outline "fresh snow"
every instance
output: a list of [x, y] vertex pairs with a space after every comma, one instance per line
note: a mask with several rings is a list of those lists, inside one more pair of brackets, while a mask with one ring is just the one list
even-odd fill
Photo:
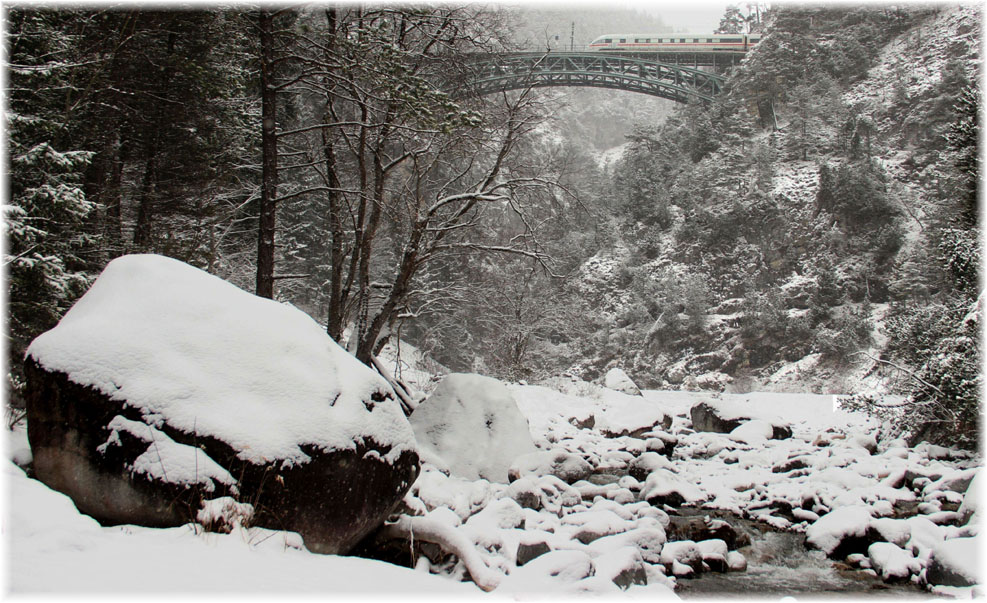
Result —
[[146, 450], [135, 459], [129, 469], [136, 474], [146, 475], [155, 480], [165, 482], [200, 485], [206, 492], [215, 492], [217, 482], [228, 487], [231, 492], [237, 493], [236, 481], [229, 472], [196, 447], [177, 443], [163, 432], [143, 423], [130, 420], [118, 415], [111, 419], [107, 427], [110, 432], [106, 442], [97, 447], [97, 451], [104, 453], [109, 449], [120, 444], [119, 432], [126, 432], [147, 444]]
[[[803, 394], [715, 394], [699, 392], [645, 391], [633, 397], [591, 383], [559, 378], [539, 385], [501, 384], [527, 424], [524, 431], [539, 450], [536, 470], [510, 484], [442, 472], [442, 467], [427, 462], [405, 499], [407, 524], [445, 535], [450, 542], [476, 551], [468, 555], [469, 569], [457, 559], [435, 566], [426, 558], [419, 559], [416, 571], [362, 559], [327, 557], [306, 553], [297, 534], [240, 527], [248, 510], [231, 508], [221, 499], [207, 502], [201, 520], [230, 534], [205, 533], [197, 526], [158, 530], [134, 527], [102, 528], [75, 510], [68, 499], [27, 478], [11, 464], [12, 479], [21, 481], [12, 498], [20, 531], [10, 530], [17, 592], [55, 589], [76, 592], [97, 589], [101, 580], [127, 591], [152, 583], [154, 573], [140, 563], [176, 569], [183, 576], [154, 590], [255, 590], [339, 592], [338, 580], [353, 592], [480, 593], [476, 585], [459, 581], [474, 575], [499, 596], [615, 595], [636, 598], [665, 597], [705, 557], [738, 570], [759, 571], [759, 558], [724, 550], [717, 541], [669, 541], [670, 519], [665, 510], [648, 504], [647, 497], [676, 493], [704, 513], [731, 512], [780, 529], [802, 532], [822, 550], [833, 550], [844, 536], [875, 530], [890, 542], [856, 558], [877, 575], [901, 576], [906, 568], [913, 581], [925, 570], [936, 546], [975, 534], [974, 528], [936, 524], [959, 514], [942, 511], [948, 499], [960, 502], [980, 460], [941, 448], [873, 437], [881, 428], [873, 419], [840, 409], [834, 396]], [[745, 438], [690, 430], [689, 410], [695, 403], [712, 400], [744, 416], [782, 418], [793, 428], [791, 439], [766, 439], [765, 418], [751, 421], [762, 437]], [[540, 475], [558, 455], [596, 474], [568, 485], [555, 475]], [[134, 575], [114, 582], [115, 565], [96, 568], [90, 555], [134, 557], [120, 566]], [[649, 585], [620, 590], [609, 578], [619, 574], [648, 577]], [[895, 503], [917, 505], [932, 514], [894, 520]], [[520, 545], [549, 547], [550, 551], [517, 566]], [[206, 584], [207, 576], [249, 573], [237, 586]], [[907, 472], [913, 474], [915, 489], [899, 487]], [[670, 417], [671, 428], [651, 426]], [[264, 587], [257, 575], [266, 571], [269, 577]], [[72, 567], [67, 574], [52, 574], [62, 566]], [[618, 434], [648, 428], [634, 437]], [[790, 508], [790, 517], [775, 511]], [[22, 447], [15, 441], [8, 454]], [[45, 565], [49, 556], [59, 565]]]
[[309, 461], [301, 446], [307, 444], [330, 450], [354, 449], [361, 437], [391, 447], [390, 456], [415, 446], [414, 435], [398, 404], [391, 400], [367, 406], [373, 395], [390, 391], [385, 381], [331, 340], [317, 322], [293, 307], [249, 294], [219, 278], [174, 259], [153, 255], [130, 255], [111, 261], [87, 293], [72, 307], [55, 328], [37, 337], [26, 352], [48, 370], [65, 372], [73, 382], [92, 387], [139, 410], [150, 424], [163, 421], [182, 431], [216, 437], [238, 450], [241, 459], [257, 464], [276, 462], [291, 465]]

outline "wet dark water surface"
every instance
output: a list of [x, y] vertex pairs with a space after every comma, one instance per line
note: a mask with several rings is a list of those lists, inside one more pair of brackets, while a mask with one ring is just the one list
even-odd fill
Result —
[[774, 531], [755, 522], [734, 517], [723, 517], [736, 528], [744, 530], [751, 538], [752, 544], [738, 550], [748, 559], [747, 572], [714, 573], [706, 572], [696, 579], [680, 579], [675, 593], [684, 599], [746, 599], [756, 598], [777, 599], [791, 595], [800, 600], [823, 599], [837, 599], [901, 598], [929, 600], [938, 598], [922, 588], [911, 583], [887, 584], [880, 579], [858, 570], [850, 569], [827, 558], [822, 552], [806, 549], [804, 535], [800, 534]]

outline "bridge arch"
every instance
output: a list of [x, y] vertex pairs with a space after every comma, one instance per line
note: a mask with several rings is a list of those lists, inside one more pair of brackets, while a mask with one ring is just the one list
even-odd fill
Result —
[[460, 89], [456, 96], [469, 94], [484, 95], [499, 91], [540, 87], [574, 86], [618, 89], [647, 94], [683, 103], [694, 101], [710, 102], [721, 92], [725, 77], [695, 68], [670, 64], [633, 56], [593, 53], [558, 52], [544, 53], [525, 52], [483, 57], [473, 63], [473, 77], [470, 84]]

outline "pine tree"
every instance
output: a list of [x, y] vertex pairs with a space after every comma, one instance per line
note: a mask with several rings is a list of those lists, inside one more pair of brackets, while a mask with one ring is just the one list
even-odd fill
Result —
[[10, 156], [9, 199], [3, 210], [7, 246], [4, 263], [8, 271], [7, 292], [10, 342], [9, 353], [8, 401], [11, 406], [21, 407], [20, 392], [23, 386], [21, 368], [25, 349], [34, 337], [55, 325], [69, 305], [83, 292], [91, 279], [93, 266], [89, 257], [95, 244], [82, 227], [96, 206], [84, 193], [85, 172], [94, 152], [73, 145], [73, 135], [79, 126], [67, 114], [66, 99], [78, 94], [87, 74], [83, 52], [65, 32], [73, 29], [73, 14], [12, 8], [8, 13], [10, 60], [7, 129]]

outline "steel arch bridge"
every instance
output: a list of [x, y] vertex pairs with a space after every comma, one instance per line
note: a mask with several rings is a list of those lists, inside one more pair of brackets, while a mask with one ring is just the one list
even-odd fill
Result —
[[724, 76], [694, 68], [666, 63], [638, 56], [580, 52], [554, 52], [546, 53], [524, 52], [477, 58], [472, 64], [472, 81], [457, 90], [455, 96], [482, 95], [502, 91], [535, 87], [579, 86], [617, 89], [647, 94], [683, 103], [694, 101], [711, 102], [722, 89]]

